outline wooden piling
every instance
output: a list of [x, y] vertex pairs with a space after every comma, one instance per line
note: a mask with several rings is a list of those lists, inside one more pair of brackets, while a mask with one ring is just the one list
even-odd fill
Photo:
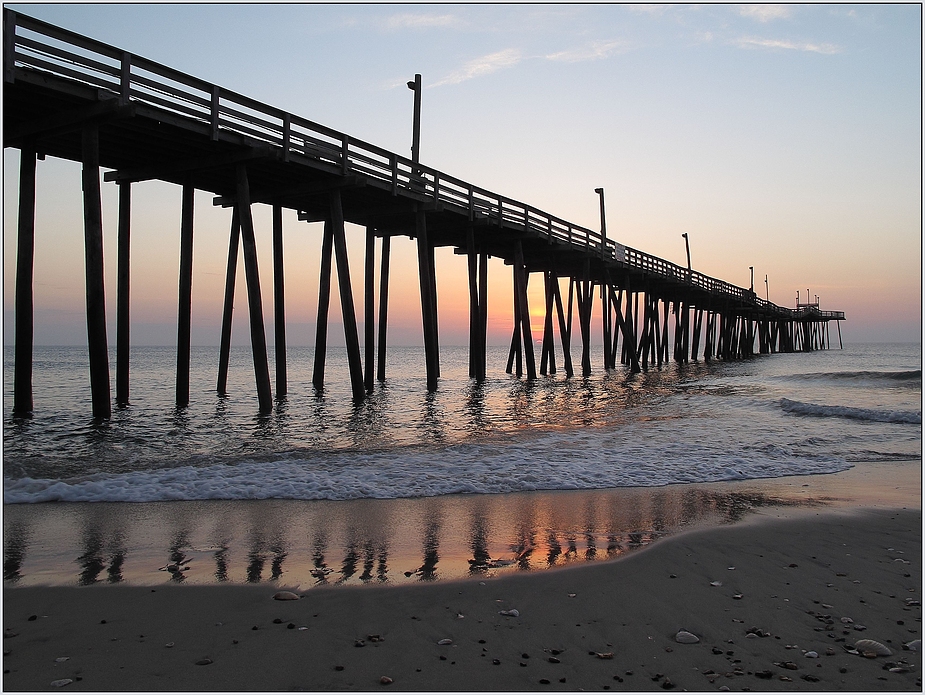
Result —
[[34, 146], [30, 144], [21, 147], [19, 205], [18, 212], [15, 314], [14, 393], [13, 414], [18, 416], [27, 415], [33, 411], [32, 369], [33, 365], [34, 321], [34, 255], [36, 172], [36, 154]]
[[571, 378], [574, 374], [570, 351], [570, 327], [566, 322], [566, 318], [564, 314], [558, 279], [553, 272], [553, 282], [552, 286], [558, 321], [560, 338], [560, 342], [563, 352], [563, 366], [567, 377]]
[[428, 266], [430, 274], [430, 284], [431, 300], [430, 305], [432, 313], [433, 338], [434, 365], [437, 378], [441, 376], [439, 344], [438, 300], [437, 295], [437, 286], [435, 260], [435, 245], [432, 243], [428, 243], [427, 247], [428, 257]]
[[602, 282], [600, 286], [602, 313], [603, 364], [605, 371], [611, 369], [610, 359], [612, 334], [611, 331], [611, 310], [609, 293], [607, 292], [606, 283]]
[[[622, 302], [623, 302], [623, 289], [617, 291], [608, 274], [608, 287], [611, 299], [611, 305], [613, 309], [613, 316], [615, 321], [611, 351], [611, 364], [616, 368], [616, 361], [618, 350], [620, 346], [618, 336], [624, 332], [624, 326]], [[623, 344], [624, 349], [621, 353], [621, 363], [625, 364], [625, 338]]]
[[323, 388], [326, 356], [326, 344], [330, 298], [333, 242], [333, 225], [331, 220], [325, 220], [324, 225], [320, 269], [319, 291], [313, 373], [313, 386], [319, 390]]
[[129, 404], [130, 382], [130, 253], [131, 181], [120, 181], [119, 185], [118, 235], [117, 246], [117, 295], [116, 382], [116, 403], [123, 406]]
[[386, 381], [386, 353], [388, 306], [389, 267], [390, 257], [390, 236], [383, 234], [381, 248], [380, 288], [379, 301], [379, 313], [377, 367], [377, 380]]
[[234, 296], [240, 232], [240, 219], [238, 207], [234, 206], [232, 213], [232, 217], [226, 274], [222, 325], [220, 343], [220, 352], [217, 385], [217, 393], [223, 396], [227, 394], [227, 377], [229, 364]]
[[544, 297], [545, 301], [544, 326], [540, 370], [540, 375], [555, 374], [554, 341], [553, 327], [554, 297], [552, 287], [554, 279], [551, 271], [544, 271]]
[[693, 334], [691, 349], [691, 359], [697, 362], [701, 337], [701, 333], [703, 317], [703, 310], [700, 308], [696, 308], [694, 317]]
[[467, 258], [469, 301], [469, 368], [468, 373], [470, 378], [476, 377], [478, 370], [477, 364], [480, 358], [479, 354], [480, 314], [480, 299], [478, 289], [478, 256], [475, 244], [474, 231], [471, 222], [467, 230]]
[[338, 189], [329, 194], [330, 211], [333, 229], [334, 254], [336, 263], [349, 371], [354, 401], [363, 401], [366, 392], [363, 374], [355, 310], [350, 279], [341, 196]]
[[[590, 342], [591, 314], [593, 298], [592, 283], [590, 279], [578, 280], [578, 299], [579, 325], [582, 342], [582, 377], [588, 377], [592, 372], [590, 353]], [[586, 268], [585, 277], [589, 275], [586, 262]]]
[[372, 393], [374, 385], [375, 353], [375, 299], [374, 295], [375, 267], [375, 239], [374, 228], [367, 226], [366, 231], [365, 286], [364, 291], [365, 295], [364, 310], [364, 342], [365, 360], [364, 385], [367, 393]]
[[514, 373], [519, 379], [523, 374], [522, 351], [522, 345], [520, 308], [515, 288], [513, 299], [513, 325], [511, 342], [508, 359], [506, 367], [506, 373], [510, 374]]
[[626, 311], [623, 324], [624, 336], [624, 344], [626, 348], [626, 356], [631, 366], [631, 373], [639, 373], [641, 370], [638, 359], [636, 357], [636, 339], [635, 322], [633, 312], [633, 308], [631, 282], [628, 274], [625, 283]]
[[435, 291], [432, 282], [434, 276], [431, 267], [432, 254], [427, 234], [425, 211], [418, 206], [415, 215], [415, 221], [419, 270], [419, 280], [421, 296], [422, 317], [424, 340], [427, 389], [432, 392], [437, 389], [439, 370], [438, 339], [437, 329], [434, 319], [436, 312], [436, 300]]
[[82, 170], [85, 240], [86, 293], [89, 364], [92, 405], [93, 418], [103, 419], [111, 417], [111, 401], [107, 344], [103, 261], [103, 248], [98, 125], [84, 126], [82, 133]]
[[659, 366], [663, 362], [667, 363], [670, 359], [669, 348], [669, 325], [670, 303], [667, 299], [663, 299], [662, 303], [663, 307], [663, 312], [662, 333], [661, 342], [662, 348], [660, 352]]
[[236, 168], [237, 180], [237, 190], [236, 203], [238, 207], [243, 249], [245, 275], [248, 297], [251, 341], [259, 410], [262, 414], [272, 411], [272, 395], [268, 364], [266, 341], [257, 260], [255, 236], [251, 208], [249, 184], [245, 164], [238, 164]]
[[187, 184], [182, 187], [180, 243], [180, 255], [177, 347], [176, 404], [179, 409], [189, 405], [190, 373], [192, 279], [193, 235], [193, 212], [194, 190], [192, 186]]
[[282, 207], [278, 205], [272, 205], [272, 220], [274, 287], [274, 329], [275, 351], [276, 391], [277, 398], [283, 398], [287, 393], [287, 366], [284, 271]]
[[479, 352], [480, 358], [476, 378], [479, 383], [483, 382], [486, 378], [487, 366], [487, 312], [488, 274], [488, 255], [484, 245], [483, 245], [479, 255], [479, 323], [480, 327], [479, 342]]
[[521, 327], [521, 334], [523, 342], [523, 353], [527, 371], [527, 380], [535, 380], [537, 376], [527, 294], [528, 288], [528, 276], [524, 261], [522, 243], [518, 238], [514, 246], [514, 271], [515, 299], [518, 303]]
[[650, 330], [651, 318], [651, 302], [647, 291], [643, 291], [643, 306], [642, 329], [640, 334], [639, 343], [637, 347], [636, 356], [640, 361], [641, 368], [647, 371], [648, 367]]

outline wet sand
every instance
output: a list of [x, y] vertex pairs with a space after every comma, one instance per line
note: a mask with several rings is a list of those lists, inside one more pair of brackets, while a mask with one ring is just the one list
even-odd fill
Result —
[[[277, 601], [272, 586], [172, 586], [21, 587], [4, 590], [4, 690], [55, 690], [54, 682], [70, 678], [70, 690], [437, 690], [762, 690], [921, 690], [920, 651], [904, 651], [903, 645], [921, 637], [921, 511], [880, 508], [828, 510], [764, 511], [739, 524], [678, 534], [615, 562], [589, 563], [567, 569], [409, 586], [321, 587], [302, 592], [300, 601]], [[893, 654], [870, 659], [844, 650], [860, 639], [876, 639]], [[675, 641], [681, 628], [699, 637], [696, 644]], [[519, 616], [502, 615], [515, 608]]]
[[433, 498], [334, 502], [293, 500], [7, 505], [4, 509], [4, 586], [119, 584], [158, 586], [166, 584], [283, 583], [305, 589], [319, 585], [409, 584], [553, 569], [616, 559], [672, 534], [689, 529], [737, 523], [760, 510], [921, 506], [921, 467], [918, 461], [859, 464], [839, 474], [646, 488], [515, 493], [504, 495], [456, 495]]

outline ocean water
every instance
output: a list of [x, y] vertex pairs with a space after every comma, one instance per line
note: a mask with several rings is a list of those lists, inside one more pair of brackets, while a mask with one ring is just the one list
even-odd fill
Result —
[[436, 393], [426, 393], [422, 348], [390, 348], [386, 381], [358, 408], [351, 401], [344, 349], [330, 348], [325, 389], [317, 394], [311, 384], [312, 348], [288, 349], [289, 392], [268, 415], [258, 415], [249, 348], [233, 349], [227, 398], [214, 393], [218, 354], [216, 348], [193, 348], [190, 406], [175, 408], [175, 351], [170, 348], [132, 348], [131, 406], [114, 410], [112, 420], [100, 424], [91, 418], [86, 350], [72, 347], [39, 347], [35, 349], [33, 417], [12, 418], [12, 348], [4, 350], [4, 501], [7, 505], [52, 502], [159, 502], [173, 500], [329, 500], [415, 498], [457, 494], [614, 488], [768, 478], [838, 472], [858, 461], [907, 461], [921, 458], [921, 346], [872, 344], [808, 353], [770, 355], [732, 362], [672, 364], [640, 374], [596, 369], [590, 378], [566, 378], [562, 372], [530, 383], [503, 373], [506, 349], [489, 351], [489, 378], [481, 386], [468, 379], [466, 348], [441, 347], [441, 379]]

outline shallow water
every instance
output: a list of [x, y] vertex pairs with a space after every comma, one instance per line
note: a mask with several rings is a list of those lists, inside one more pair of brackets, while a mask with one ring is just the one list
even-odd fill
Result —
[[[28, 419], [4, 417], [4, 573], [6, 585], [55, 584], [271, 581], [280, 584], [410, 582], [541, 569], [615, 557], [688, 527], [733, 522], [762, 507], [876, 503], [920, 504], [921, 416], [920, 348], [916, 345], [874, 345], [805, 354], [764, 356], [742, 361], [671, 365], [634, 376], [621, 369], [583, 379], [558, 375], [531, 383], [497, 373], [480, 387], [468, 379], [465, 349], [442, 348], [442, 378], [436, 394], [426, 394], [421, 350], [397, 347], [391, 354], [389, 379], [360, 407], [352, 406], [343, 354], [331, 350], [327, 388], [318, 395], [311, 386], [311, 349], [289, 350], [290, 394], [267, 416], [258, 416], [246, 349], [235, 351], [228, 398], [214, 395], [216, 349], [194, 349], [191, 405], [179, 412], [173, 405], [173, 351], [165, 348], [134, 349], [132, 404], [101, 425], [90, 418], [84, 351], [79, 348], [36, 348], [35, 415]], [[12, 353], [5, 351], [5, 412], [12, 410]], [[505, 350], [491, 352], [490, 365], [504, 365]]]
[[[34, 417], [25, 420], [4, 416], [4, 502], [11, 503], [58, 501], [146, 501], [224, 499], [341, 499], [417, 497], [464, 493], [501, 493], [532, 490], [592, 489], [804, 475], [845, 470], [856, 460], [915, 460], [921, 456], [921, 365], [918, 345], [868, 345], [814, 353], [763, 356], [737, 362], [673, 364], [641, 374], [598, 370], [589, 378], [546, 377], [531, 383], [500, 373], [479, 385], [468, 379], [465, 348], [442, 348], [442, 377], [436, 394], [426, 393], [421, 349], [400, 347], [390, 351], [389, 380], [358, 408], [352, 404], [342, 351], [330, 350], [327, 385], [320, 395], [311, 386], [312, 349], [289, 350], [289, 393], [268, 416], [258, 415], [246, 348], [235, 351], [228, 398], [215, 395], [216, 349], [194, 349], [191, 406], [178, 410], [173, 405], [174, 352], [167, 348], [134, 348], [132, 406], [117, 410], [109, 423], [91, 420], [84, 351], [79, 348], [37, 348]], [[11, 412], [12, 351], [5, 350], [5, 413]], [[488, 360], [500, 372], [506, 351], [494, 348]]]

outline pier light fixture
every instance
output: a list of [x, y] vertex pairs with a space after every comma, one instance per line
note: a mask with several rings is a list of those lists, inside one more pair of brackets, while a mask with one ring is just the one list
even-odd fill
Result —
[[767, 273], [765, 278], [766, 290], [766, 299], [769, 303], [769, 288], [768, 281], [768, 277]]
[[[594, 189], [600, 198], [601, 238], [600, 245], [602, 258], [606, 259], [607, 255], [606, 228], [605, 212], [604, 193], [604, 189], [600, 187]], [[601, 290], [603, 293], [603, 284]]]
[[606, 239], [606, 227], [605, 214], [604, 191], [605, 190], [601, 187], [593, 189], [599, 195], [600, 199], [600, 208], [601, 230], [601, 234], [602, 238]]
[[753, 294], [754, 292], [754, 268], [753, 266], [749, 266], [750, 274], [750, 290]]
[[419, 163], [420, 134], [421, 96], [422, 83], [420, 74], [415, 74], [414, 80], [406, 82], [408, 87], [414, 92], [413, 115], [413, 131], [412, 146], [411, 150], [412, 154], [412, 160], [415, 164]]
[[685, 240], [686, 251], [687, 259], [687, 267], [689, 274], [691, 270], [691, 262], [688, 233], [682, 233], [681, 235]]

